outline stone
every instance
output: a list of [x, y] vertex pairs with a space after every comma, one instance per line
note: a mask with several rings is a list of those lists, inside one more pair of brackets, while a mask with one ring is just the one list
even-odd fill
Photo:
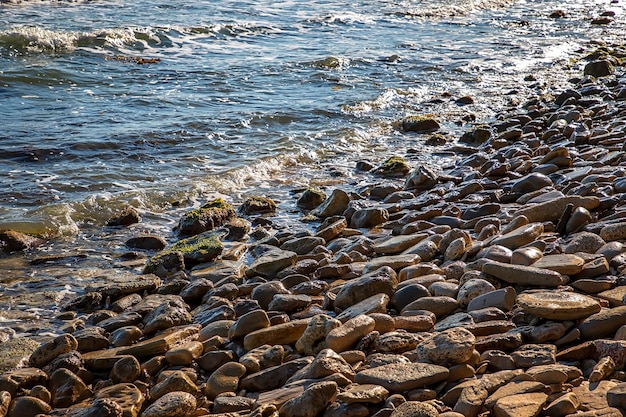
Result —
[[510, 262], [513, 264], [529, 266], [541, 259], [543, 255], [543, 251], [538, 248], [531, 246], [527, 246], [525, 247], [519, 248], [513, 251]]
[[345, 283], [337, 294], [334, 301], [334, 305], [336, 309], [343, 310], [379, 293], [384, 293], [391, 298], [397, 287], [397, 276], [394, 270], [387, 266], [383, 266], [359, 278], [351, 280]]
[[499, 387], [486, 399], [485, 404], [486, 408], [492, 409], [502, 398], [506, 398], [517, 395], [522, 395], [532, 393], [545, 393], [549, 392], [549, 388], [545, 385], [536, 381], [530, 380], [525, 380], [522, 378], [518, 378]]
[[240, 379], [245, 375], [247, 371], [244, 365], [236, 362], [230, 362], [223, 365], [211, 374], [206, 384], [205, 393], [208, 397], [212, 399], [219, 394], [227, 392], [236, 392], [238, 388]]
[[324, 349], [318, 353], [314, 360], [308, 367], [306, 373], [306, 378], [316, 379], [320, 379], [337, 373], [341, 374], [351, 381], [354, 380], [355, 373], [351, 366], [337, 353], [330, 349]]
[[614, 69], [613, 65], [610, 60], [606, 59], [600, 59], [589, 62], [585, 65], [584, 70], [584, 75], [592, 76], [597, 78], [611, 75], [614, 73]]
[[602, 309], [600, 312], [593, 314], [582, 321], [578, 327], [583, 338], [589, 340], [601, 339], [612, 335], [618, 330], [620, 326], [626, 324], [626, 306], [619, 306], [609, 309]]
[[526, 292], [522, 293], [517, 296], [517, 303], [526, 313], [534, 315], [541, 318], [552, 320], [575, 320], [584, 319], [596, 313], [600, 312], [601, 308], [600, 304], [593, 298], [578, 293], [561, 291], [556, 292], [552, 291], [543, 291], [539, 292]]
[[337, 319], [343, 322], [362, 314], [381, 313], [386, 313], [386, 308], [389, 301], [389, 296], [383, 293], [379, 293], [357, 303], [341, 312], [337, 317]]
[[269, 367], [247, 376], [241, 380], [241, 388], [250, 391], [263, 391], [276, 389], [283, 386], [291, 378], [301, 370], [308, 366], [312, 361], [312, 357], [305, 357], [291, 360], [282, 364]]
[[125, 243], [126, 246], [132, 249], [152, 250], [156, 250], [158, 251], [162, 250], [167, 246], [167, 242], [162, 237], [153, 235], [143, 235], [130, 238]]
[[100, 404], [104, 400], [111, 400], [117, 404], [122, 409], [123, 417], [137, 417], [145, 400], [145, 396], [141, 392], [134, 384], [126, 383], [120, 383], [100, 389], [95, 395], [94, 402], [94, 406], [100, 399]]
[[543, 188], [552, 186], [553, 184], [552, 180], [547, 176], [540, 173], [535, 172], [527, 175], [517, 180], [512, 186], [511, 191], [514, 193], [519, 193], [526, 194]]
[[431, 117], [422, 115], [415, 115], [406, 117], [402, 121], [402, 128], [405, 132], [409, 132], [426, 133], [435, 131], [439, 129], [440, 127], [439, 123]]
[[[134, 345], [120, 349], [118, 352], [121, 355], [132, 355], [138, 357], [156, 356], [165, 353], [178, 344], [196, 335], [199, 331], [200, 327], [196, 325], [175, 327], [149, 339], [141, 341]], [[88, 358], [89, 353], [83, 355], [84, 360]]]
[[575, 275], [581, 272], [585, 264], [585, 260], [578, 256], [571, 254], [554, 254], [544, 256], [532, 265], [532, 267], [547, 269], [566, 275]]
[[418, 358], [429, 362], [438, 364], [457, 365], [468, 361], [473, 355], [476, 339], [472, 333], [464, 328], [460, 327], [456, 327], [440, 332], [418, 344], [416, 348], [416, 353]]
[[52, 396], [52, 400], [51, 404], [56, 408], [68, 407], [90, 396], [91, 392], [80, 378], [72, 372], [64, 368], [60, 368], [53, 373], [50, 377], [50, 389]]
[[255, 260], [246, 271], [246, 276], [251, 277], [258, 275], [267, 278], [273, 279], [277, 273], [286, 268], [295, 265], [298, 256], [295, 252], [276, 249], [264, 254]]
[[198, 388], [194, 381], [183, 371], [176, 370], [159, 380], [156, 385], [154, 385], [150, 391], [150, 399], [153, 401], [169, 393], [178, 391], [179, 392], [186, 392], [194, 395], [198, 392]]
[[609, 242], [615, 241], [622, 240], [626, 239], [626, 222], [621, 222], [619, 223], [614, 223], [603, 227], [600, 231], [600, 236], [604, 241]]
[[300, 294], [276, 294], [273, 298], [268, 307], [269, 310], [276, 311], [283, 311], [288, 313], [292, 313], [298, 311], [306, 309], [311, 303], [312, 299], [308, 295]]
[[607, 402], [609, 406], [622, 410], [626, 410], [626, 383], [622, 382], [609, 389], [607, 392]]
[[529, 368], [534, 366], [554, 364], [556, 361], [556, 346], [549, 344], [526, 344], [510, 354], [518, 368]]
[[47, 403], [37, 398], [29, 396], [21, 396], [12, 401], [8, 410], [7, 417], [34, 417], [41, 415], [47, 414], [53, 409]]
[[340, 353], [350, 349], [361, 339], [374, 330], [376, 323], [374, 319], [364, 314], [357, 316], [334, 328], [327, 333], [325, 341], [326, 347]]
[[293, 344], [301, 337], [308, 325], [309, 319], [303, 319], [301, 320], [296, 320], [253, 331], [244, 337], [244, 349], [249, 350], [265, 344]]
[[490, 244], [502, 246], [513, 250], [534, 241], [545, 231], [542, 223], [531, 223], [521, 226], [514, 230], [494, 239]]
[[202, 343], [198, 341], [190, 341], [180, 345], [179, 345], [169, 350], [165, 353], [165, 358], [168, 364], [175, 366], [189, 366], [202, 355], [204, 348]]
[[78, 343], [75, 337], [70, 334], [63, 334], [46, 343], [41, 344], [31, 355], [29, 361], [29, 365], [38, 368], [42, 368], [58, 356], [75, 350], [78, 348]]
[[317, 207], [324, 202], [327, 196], [323, 191], [316, 187], [311, 187], [306, 189], [298, 199], [296, 203], [297, 207], [304, 210], [311, 210]]
[[522, 394], [501, 398], [494, 406], [494, 413], [496, 417], [536, 417], [542, 409], [548, 398], [548, 395], [544, 393], [530, 393], [528, 394]]
[[379, 207], [369, 207], [371, 208], [366, 208], [355, 211], [351, 218], [350, 222], [350, 226], [357, 229], [362, 228], [371, 228], [381, 224], [385, 222], [389, 219], [389, 214], [387, 210], [383, 208]]
[[510, 311], [515, 304], [516, 298], [516, 293], [513, 287], [507, 287], [484, 294], [480, 295], [470, 301], [467, 307], [468, 312], [481, 310], [488, 308], [498, 308], [504, 311]]
[[113, 217], [106, 222], [107, 226], [128, 226], [140, 222], [141, 218], [137, 211], [134, 207], [128, 206], [123, 209], [119, 214]]
[[541, 203], [529, 205], [516, 211], [515, 216], [523, 215], [531, 222], [541, 222], [548, 221], [557, 222], [561, 214], [565, 209], [568, 204], [572, 204], [574, 208], [579, 207], [583, 207], [588, 210], [592, 210], [600, 204], [599, 198], [595, 197], [567, 196], [563, 197], [560, 197]]
[[440, 317], [449, 315], [458, 308], [458, 304], [457, 300], [451, 297], [439, 296], [441, 297], [422, 297], [410, 303], [404, 307], [400, 314], [404, 315], [407, 311], [424, 310], [432, 312], [435, 316]]
[[506, 264], [494, 261], [486, 263], [482, 266], [482, 272], [493, 276], [508, 283], [515, 284], [530, 285], [546, 287], [556, 287], [562, 285], [564, 281], [561, 275], [557, 272], [529, 266]]
[[43, 239], [38, 238], [16, 231], [10, 230], [0, 231], [0, 250], [7, 253], [17, 252], [40, 246], [44, 243]]
[[295, 346], [297, 351], [308, 355], [315, 356], [327, 347], [326, 342], [327, 335], [334, 329], [340, 327], [342, 323], [338, 320], [323, 314], [319, 314], [311, 318], [301, 337], [296, 342]]
[[466, 308], [470, 303], [475, 298], [484, 294], [491, 293], [497, 289], [489, 282], [483, 279], [477, 278], [479, 279], [471, 279], [462, 284], [460, 287], [456, 298], [461, 308]]
[[230, 220], [236, 217], [236, 215], [233, 207], [222, 199], [218, 198], [209, 202], [198, 208], [185, 213], [179, 221], [177, 228], [178, 234], [182, 236], [191, 236], [212, 230], [225, 224]]
[[436, 417], [440, 415], [438, 411], [434, 406], [430, 404], [425, 402], [413, 401], [408, 401], [401, 404], [396, 408], [392, 412], [389, 417]]
[[570, 414], [575, 414], [580, 406], [580, 402], [578, 398], [573, 392], [569, 392], [562, 395], [554, 400], [545, 407], [544, 412], [545, 415], [551, 417], [563, 417]]
[[590, 223], [593, 219], [591, 214], [588, 210], [583, 207], [577, 207], [572, 213], [569, 219], [566, 224], [565, 231], [566, 235], [572, 233], [579, 231], [586, 225]]
[[254, 331], [269, 327], [271, 324], [268, 315], [264, 310], [258, 309], [259, 310], [254, 310], [247, 313], [238, 318], [230, 328], [227, 335], [229, 339], [233, 339], [242, 337]]
[[400, 330], [400, 329], [415, 333], [416, 332], [423, 332], [432, 330], [435, 320], [436, 319], [429, 315], [415, 315], [413, 316], [399, 316], [393, 317], [393, 328]]
[[355, 377], [355, 382], [362, 384], [373, 384], [382, 386], [389, 391], [393, 393], [399, 393], [417, 388], [422, 388], [446, 380], [450, 371], [442, 366], [431, 364], [408, 362], [410, 363], [393, 363], [363, 370], [357, 373]]
[[285, 402], [280, 409], [278, 414], [282, 417], [314, 417], [323, 411], [325, 407], [335, 399], [338, 389], [337, 383], [333, 381], [325, 381], [310, 385], [302, 394]]
[[347, 228], [347, 220], [343, 217], [338, 220], [330, 224], [316, 233], [315, 236], [324, 239], [327, 243], [339, 236], [343, 230]]
[[192, 395], [186, 392], [172, 392], [162, 396], [145, 409], [141, 415], [141, 417], [175, 417], [188, 415], [196, 410], [197, 404], [196, 398]]
[[607, 398], [608, 391], [617, 385], [619, 382], [603, 380], [596, 383], [591, 383], [588, 381], [584, 381], [577, 386], [574, 386], [571, 391], [577, 396], [581, 404], [579, 410], [584, 411], [601, 410], [609, 407]]
[[[112, 331], [109, 337], [110, 344], [115, 347], [128, 346], [136, 342], [143, 336], [143, 332], [139, 327], [135, 326], [125, 326], [116, 329]], [[103, 349], [107, 346], [100, 348]], [[80, 350], [80, 344], [79, 347]]]
[[350, 198], [346, 192], [342, 190], [338, 189], [334, 189], [329, 197], [320, 205], [310, 213], [318, 217], [324, 218], [343, 214], [346, 209], [347, 209], [350, 202]]
[[117, 360], [111, 370], [110, 377], [114, 384], [127, 382], [130, 383], [138, 379], [141, 374], [141, 365], [135, 357], [128, 355]]
[[270, 213], [274, 213], [277, 208], [276, 204], [271, 198], [259, 196], [249, 196], [239, 208], [239, 212], [243, 215], [254, 215]]
[[385, 401], [389, 395], [389, 391], [382, 386], [370, 384], [357, 384], [350, 386], [344, 391], [337, 395], [337, 401], [338, 401], [350, 404], [355, 403], [379, 403]]
[[276, 294], [290, 294], [290, 291], [285, 288], [282, 282], [276, 281], [270, 281], [261, 284], [257, 286], [252, 290], [251, 297], [254, 300], [256, 300], [261, 308], [267, 310], [269, 307], [269, 305]]
[[414, 265], [420, 262], [421, 258], [418, 254], [398, 254], [400, 255], [381, 256], [374, 258], [367, 262], [363, 268], [363, 273], [369, 273], [377, 270], [385, 266], [394, 270], [400, 270], [409, 266]]
[[452, 410], [466, 417], [477, 417], [483, 407], [483, 405], [489, 394], [485, 388], [478, 386], [470, 386], [462, 389], [460, 397]]
[[598, 235], [593, 233], [587, 232], [580, 232], [574, 234], [569, 240], [563, 249], [564, 253], [570, 253], [570, 254], [579, 252], [588, 253], [594, 253], [607, 243]]
[[143, 320], [144, 325], [143, 332], [146, 334], [150, 334], [160, 330], [167, 329], [175, 326], [184, 325], [191, 323], [192, 318], [191, 314], [187, 311], [187, 307], [181, 298], [180, 300], [169, 300], [163, 303], [149, 313]]
[[413, 246], [429, 236], [425, 233], [418, 233], [416, 234], [393, 236], [383, 240], [382, 242], [376, 242], [374, 249], [378, 255], [391, 255], [399, 253]]
[[251, 411], [255, 401], [254, 399], [240, 396], [231, 397], [227, 396], [218, 396], [215, 400], [213, 406], [213, 412], [216, 414], [234, 412], [241, 412], [239, 411], [249, 412]]

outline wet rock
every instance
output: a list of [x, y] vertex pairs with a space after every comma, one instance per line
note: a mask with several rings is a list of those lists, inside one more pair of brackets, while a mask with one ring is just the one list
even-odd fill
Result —
[[317, 207], [325, 201], [327, 197], [325, 193], [318, 188], [312, 187], [306, 189], [298, 199], [296, 204], [300, 208], [304, 210], [311, 210]]
[[155, 250], [163, 250], [167, 246], [167, 242], [162, 237], [153, 235], [141, 235], [143, 236], [138, 236], [128, 239], [125, 243], [126, 246], [132, 249]]
[[183, 371], [174, 371], [163, 378], [160, 378], [159, 382], [150, 390], [150, 399], [153, 401], [171, 392], [186, 392], [194, 395], [198, 392], [198, 388], [194, 381]]
[[244, 376], [246, 372], [245, 366], [236, 362], [230, 362], [223, 365], [211, 374], [207, 382], [205, 393], [211, 399], [220, 394], [226, 392], [236, 392], [239, 385], [240, 378]]
[[144, 325], [143, 333], [150, 334], [160, 330], [167, 329], [176, 326], [188, 324], [192, 321], [192, 315], [188, 312], [186, 306], [182, 300], [172, 300], [174, 299], [164, 302], [146, 316], [143, 321]]
[[119, 405], [122, 410], [124, 416], [137, 417], [145, 400], [145, 396], [141, 392], [135, 385], [127, 383], [120, 383], [99, 390], [96, 394], [93, 402], [93, 406], [99, 403], [103, 404], [105, 400], [111, 400]]
[[425, 116], [415, 115], [406, 118], [402, 120], [402, 128], [405, 132], [409, 132], [426, 133], [435, 131], [439, 129], [440, 127], [439, 123], [434, 119], [430, 117]]
[[52, 340], [41, 345], [34, 351], [30, 357], [29, 362], [30, 365], [35, 367], [42, 368], [58, 356], [77, 349], [78, 347], [78, 343], [75, 337], [69, 334], [65, 334], [58, 336]]
[[371, 228], [375, 226], [379, 225], [385, 222], [389, 219], [389, 214], [387, 210], [383, 208], [377, 207], [373, 207], [371, 208], [366, 208], [355, 211], [351, 218], [350, 226], [354, 228]]
[[86, 398], [91, 395], [91, 392], [82, 380], [72, 372], [66, 369], [62, 368], [54, 372], [50, 377], [50, 388], [52, 396], [52, 405], [55, 407], [67, 407], [74, 404], [79, 401]]
[[379, 166], [374, 170], [374, 174], [385, 177], [402, 177], [406, 176], [410, 172], [410, 168], [406, 161], [402, 157], [398, 156], [392, 156], [385, 161]]
[[238, 318], [228, 331], [228, 338], [233, 339], [244, 336], [256, 330], [270, 327], [270, 322], [269, 318], [264, 310], [258, 309], [260, 310], [254, 310], [247, 313]]
[[295, 265], [297, 259], [297, 255], [295, 252], [276, 249], [276, 250], [271, 251], [264, 254], [255, 260], [246, 271], [246, 276], [251, 277], [258, 275], [267, 278], [274, 278], [279, 271], [288, 267]]
[[613, 74], [614, 70], [613, 64], [607, 59], [600, 60], [596, 60], [589, 63], [585, 65], [584, 70], [584, 74], [598, 78], [608, 76]]
[[27, 367], [28, 368], [21, 368], [3, 373], [0, 377], [0, 390], [9, 392], [10, 395], [15, 395], [19, 390], [32, 387], [33, 386], [44, 383], [48, 379], [48, 375], [40, 369]]
[[359, 278], [350, 281], [343, 285], [340, 291], [338, 292], [333, 305], [339, 310], [343, 310], [378, 293], [383, 293], [391, 297], [395, 291], [397, 284], [397, 275], [391, 268], [384, 266]]
[[52, 409], [48, 404], [37, 398], [29, 396], [23, 396], [15, 399], [11, 404], [6, 417], [35, 417], [35, 416], [49, 413]]
[[348, 207], [349, 201], [350, 203], [350, 198], [346, 192], [339, 189], [335, 189], [327, 199], [310, 213], [318, 217], [324, 218], [343, 214]]
[[212, 230], [223, 225], [236, 216], [235, 212], [233, 207], [222, 199], [218, 198], [207, 203], [197, 209], [192, 210], [184, 214], [178, 224], [177, 230], [179, 235], [184, 236], [191, 236]]
[[271, 198], [259, 196], [249, 196], [239, 208], [239, 212], [244, 215], [254, 215], [270, 213], [274, 213], [277, 208], [276, 204]]
[[122, 212], [107, 221], [107, 226], [128, 226], [140, 222], [141, 218], [135, 208], [130, 206], [123, 209]]
[[133, 382], [138, 379], [141, 373], [141, 365], [135, 357], [131, 356], [126, 356], [116, 361], [111, 371], [110, 376], [111, 380], [115, 383]]

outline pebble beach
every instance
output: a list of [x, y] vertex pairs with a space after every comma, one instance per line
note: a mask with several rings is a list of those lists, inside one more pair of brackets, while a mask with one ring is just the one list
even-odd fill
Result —
[[[586, 56], [582, 72], [557, 94], [536, 97], [500, 114], [490, 124], [472, 123], [447, 149], [460, 158], [441, 169], [411, 164], [399, 155], [383, 161], [359, 161], [353, 169], [370, 178], [370, 182], [294, 190], [291, 210], [299, 213], [299, 225], [286, 227], [273, 220], [282, 208], [262, 194], [235, 205], [218, 197], [184, 213], [175, 227], [176, 242], [170, 244], [161, 236], [140, 234], [126, 241], [128, 273], [116, 283], [86, 290], [66, 302], [58, 315], [59, 329], [33, 340], [5, 331], [0, 348], [0, 416], [136, 417], [215, 416], [343, 417], [622, 416], [626, 411], [626, 204], [626, 78], [622, 64], [626, 51], [622, 45], [600, 45]], [[406, 135], [423, 135], [434, 144], [445, 144], [436, 115], [417, 114], [398, 121]], [[0, 233], [4, 251], [34, 256], [43, 240], [13, 230]], [[145, 220], [130, 206], [109, 220], [108, 228], [128, 228]]]

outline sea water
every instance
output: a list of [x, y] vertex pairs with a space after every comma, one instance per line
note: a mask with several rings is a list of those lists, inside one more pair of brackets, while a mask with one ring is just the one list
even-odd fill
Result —
[[[140, 0], [32, 1], [0, 3], [0, 228], [44, 235], [51, 240], [42, 252], [77, 251], [85, 261], [69, 261], [60, 265], [34, 267], [19, 256], [0, 259], [3, 305], [21, 305], [18, 296], [25, 293], [55, 292], [26, 304], [57, 303], [63, 294], [78, 291], [82, 281], [101, 273], [124, 250], [123, 240], [130, 235], [154, 232], [169, 239], [180, 213], [218, 195], [236, 204], [254, 193], [275, 198], [288, 213], [294, 207], [292, 191], [313, 185], [331, 188], [354, 180], [356, 161], [365, 160], [377, 165], [393, 154], [405, 157], [412, 166], [423, 164], [439, 169], [457, 156], [445, 147], [426, 146], [428, 136], [402, 132], [398, 122], [408, 115], [429, 114], [442, 123], [441, 131], [451, 144], [475, 121], [490, 121], [501, 111], [513, 111], [529, 97], [559, 91], [572, 75], [580, 75], [583, 53], [598, 46], [590, 41], [616, 42], [625, 36], [624, 3], [601, 0], [561, 1], [468, 0], [464, 1], [401, 0], [323, 1]], [[103, 228], [107, 220], [128, 204], [138, 209], [144, 221], [130, 231], [113, 231]], [[614, 15], [612, 24], [592, 25], [592, 19], [606, 12]], [[564, 19], [548, 17], [557, 8], [566, 11]], [[457, 98], [471, 96], [474, 104], [458, 105]], [[70, 273], [67, 267], [79, 265], [80, 272]]]

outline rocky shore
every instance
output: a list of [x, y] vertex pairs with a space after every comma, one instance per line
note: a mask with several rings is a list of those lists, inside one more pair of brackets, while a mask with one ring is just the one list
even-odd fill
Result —
[[[70, 301], [56, 318], [65, 322], [61, 333], [40, 344], [26, 338], [8, 338], [0, 347], [4, 372], [0, 377], [0, 416], [136, 417], [215, 416], [347, 417], [620, 416], [626, 411], [626, 174], [626, 81], [621, 64], [626, 48], [602, 47], [589, 56], [581, 78], [571, 80], [571, 87], [552, 97], [538, 97], [487, 125], [478, 125], [467, 131], [451, 149], [462, 157], [457, 164], [437, 171], [424, 166], [410, 167], [402, 157], [391, 158], [377, 167], [362, 161], [355, 167], [377, 179], [367, 186], [299, 190], [293, 204], [305, 214], [300, 229], [282, 227], [271, 220], [278, 207], [271, 199], [256, 196], [237, 208], [218, 198], [184, 214], [175, 230], [179, 240], [169, 247], [161, 236], [138, 236], [126, 242], [130, 258], [143, 251], [150, 255], [142, 274], [129, 274], [128, 282], [92, 289]], [[18, 251], [39, 245], [40, 240], [8, 231], [0, 235], [5, 251]], [[428, 135], [440, 128], [436, 120], [420, 116], [402, 121], [403, 130]], [[118, 228], [140, 221], [137, 213], [130, 209], [108, 223]], [[429, 141], [446, 141], [434, 134]]]

